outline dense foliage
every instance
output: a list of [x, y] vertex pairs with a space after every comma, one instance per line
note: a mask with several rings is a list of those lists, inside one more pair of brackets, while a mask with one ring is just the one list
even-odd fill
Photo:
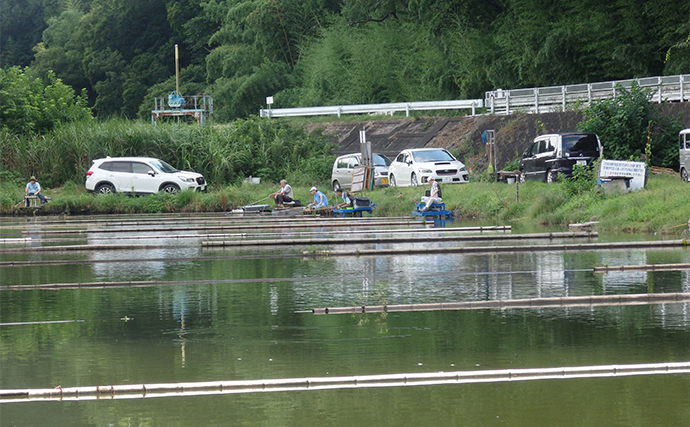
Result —
[[629, 89], [617, 87], [617, 97], [595, 102], [584, 110], [585, 121], [579, 124], [578, 128], [582, 131], [597, 133], [604, 143], [604, 157], [610, 159], [639, 160], [642, 153], [650, 157], [646, 159], [647, 164], [678, 169], [678, 154], [677, 137], [678, 133], [683, 127], [676, 118], [661, 115], [658, 108], [654, 108], [650, 101], [652, 93], [633, 84]]
[[12, 67], [5, 71], [0, 68], [0, 132], [6, 132], [19, 134], [36, 133], [44, 133], [49, 131], [59, 124], [91, 119], [91, 113], [87, 105], [85, 94], [76, 97], [73, 89], [66, 85], [51, 72], [46, 73], [45, 82], [39, 78], [28, 68]]
[[663, 0], [602, 2], [562, 0], [549, 2], [533, 0], [484, 1], [474, 0], [404, 0], [371, 2], [360, 0], [46, 0], [6, 0], [1, 3], [0, 68], [7, 69], [12, 65], [28, 66], [45, 75], [50, 71], [78, 91], [85, 88], [96, 116], [149, 116], [153, 96], [163, 96], [175, 89], [173, 45], [180, 45], [182, 94], [206, 94], [213, 95], [217, 120], [222, 122], [256, 113], [268, 95], [274, 95], [276, 107], [483, 97], [484, 90], [577, 83], [690, 72], [688, 2]]

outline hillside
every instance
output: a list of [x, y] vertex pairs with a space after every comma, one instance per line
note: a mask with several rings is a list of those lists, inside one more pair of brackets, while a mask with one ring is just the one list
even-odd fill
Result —
[[[359, 142], [359, 131], [363, 126], [366, 130], [367, 139], [372, 143], [372, 151], [384, 154], [393, 159], [402, 149], [429, 146], [446, 148], [455, 154], [470, 168], [476, 170], [486, 170], [488, 162], [488, 148], [483, 144], [481, 136], [483, 131], [493, 129], [496, 133], [496, 150], [498, 170], [502, 168], [505, 163], [518, 157], [535, 137], [540, 134], [576, 131], [577, 125], [582, 119], [582, 114], [576, 110], [558, 113], [502, 115], [485, 115], [454, 117], [434, 117], [381, 120], [372, 120], [361, 122], [336, 122], [313, 124], [307, 126], [309, 131], [319, 131], [332, 136], [333, 140], [339, 147], [335, 152], [339, 154], [360, 151]], [[690, 103], [668, 103], [660, 106], [664, 114], [679, 118], [685, 127], [690, 127]], [[605, 151], [607, 141], [602, 141]]]

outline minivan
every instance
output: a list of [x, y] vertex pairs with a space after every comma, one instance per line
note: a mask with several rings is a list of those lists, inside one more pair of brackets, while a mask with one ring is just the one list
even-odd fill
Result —
[[680, 173], [681, 179], [685, 182], [690, 182], [690, 129], [683, 129], [679, 134], [679, 155]]
[[531, 145], [525, 150], [519, 163], [520, 181], [533, 180], [548, 182], [554, 182], [560, 174], [571, 178], [573, 166], [577, 164], [589, 166], [602, 155], [602, 146], [598, 136], [593, 133], [583, 133], [573, 132], [571, 133], [547, 134], [536, 137]]
[[[361, 153], [353, 153], [340, 156], [336, 159], [333, 166], [331, 180], [334, 192], [337, 188], [351, 188], [352, 184], [352, 176], [354, 168], [361, 164]], [[374, 186], [386, 186], [389, 184], [388, 179], [388, 168], [391, 162], [389, 158], [381, 154], [373, 153], [374, 175]]]

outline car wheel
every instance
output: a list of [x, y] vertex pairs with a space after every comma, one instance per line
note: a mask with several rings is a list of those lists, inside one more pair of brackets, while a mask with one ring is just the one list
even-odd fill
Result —
[[549, 183], [553, 183], [555, 182], [557, 178], [557, 174], [556, 172], [549, 169], [546, 173], [546, 182]]
[[180, 188], [173, 184], [167, 184], [159, 191], [171, 194], [174, 194], [180, 191]]
[[333, 191], [335, 191], [340, 188], [342, 188], [338, 180], [334, 180], [332, 185]]
[[418, 186], [419, 184], [417, 177], [415, 173], [412, 173], [411, 176], [410, 181], [412, 186]]
[[95, 192], [99, 194], [108, 194], [115, 193], [115, 188], [112, 184], [108, 183], [103, 183], [105, 184], [101, 184], [96, 187]]
[[690, 173], [688, 173], [687, 169], [683, 168], [681, 171], [681, 178], [683, 182], [690, 182]]
[[395, 176], [391, 174], [389, 177], [389, 183], [391, 187], [397, 187], [397, 185], [396, 181]]

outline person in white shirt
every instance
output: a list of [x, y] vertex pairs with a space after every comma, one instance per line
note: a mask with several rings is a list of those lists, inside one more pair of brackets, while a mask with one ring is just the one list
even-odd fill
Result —
[[444, 202], [440, 196], [440, 187], [436, 181], [433, 177], [429, 177], [427, 182], [430, 183], [431, 187], [428, 198], [426, 198], [425, 205], [421, 210], [422, 212], [428, 211], [429, 207], [434, 204], [441, 204]]
[[269, 197], [273, 197], [275, 201], [276, 207], [285, 208], [284, 203], [291, 202], [293, 201], [292, 195], [293, 197], [292, 189], [285, 179], [282, 179], [280, 182], [281, 188], [276, 192], [269, 195]]

